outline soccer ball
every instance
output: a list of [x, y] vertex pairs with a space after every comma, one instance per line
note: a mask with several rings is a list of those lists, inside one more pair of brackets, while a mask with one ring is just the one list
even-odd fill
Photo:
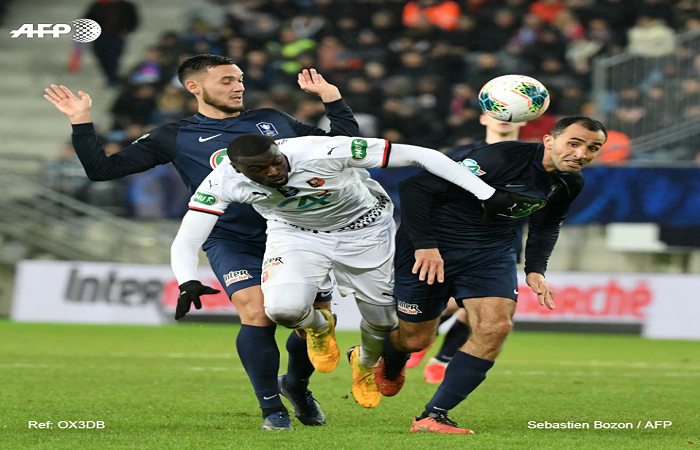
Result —
[[479, 103], [484, 113], [498, 120], [506, 122], [523, 122], [532, 120], [538, 117], [547, 110], [550, 100], [548, 91], [543, 84], [533, 78], [521, 75], [505, 75], [493, 79], [484, 85], [479, 94]]

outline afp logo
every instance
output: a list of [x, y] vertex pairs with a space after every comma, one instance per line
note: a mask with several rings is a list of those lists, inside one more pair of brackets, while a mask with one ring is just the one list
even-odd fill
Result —
[[97, 39], [101, 34], [101, 26], [95, 21], [88, 19], [78, 19], [71, 22], [71, 25], [67, 24], [35, 24], [24, 24], [19, 28], [10, 32], [12, 39], [17, 38], [24, 35], [29, 38], [51, 36], [53, 38], [58, 38], [62, 35], [67, 34], [73, 31], [72, 40], [83, 43], [88, 43]]

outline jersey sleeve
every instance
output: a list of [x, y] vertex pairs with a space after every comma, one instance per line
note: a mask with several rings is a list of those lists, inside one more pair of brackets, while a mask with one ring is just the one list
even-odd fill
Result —
[[107, 156], [92, 123], [83, 124], [73, 125], [72, 143], [89, 179], [93, 181], [103, 181], [121, 178], [128, 175], [145, 171], [158, 165], [165, 164], [172, 162], [176, 154], [176, 140], [179, 124], [170, 124], [159, 127], [146, 134], [127, 147], [115, 154]]
[[218, 216], [222, 215], [229, 204], [234, 201], [236, 196], [232, 189], [231, 183], [227, 178], [227, 173], [229, 169], [229, 164], [219, 166], [208, 175], [200, 185], [190, 199], [188, 205], [188, 209]]
[[326, 115], [330, 121], [330, 133], [319, 128], [305, 124], [295, 119], [287, 113], [280, 112], [287, 121], [289, 122], [297, 136], [359, 136], [359, 126], [350, 107], [349, 108], [342, 98], [332, 102], [324, 103], [326, 111]]
[[581, 191], [584, 184], [584, 177], [578, 173], [570, 176], [562, 177], [564, 181], [563, 186], [548, 202], [546, 206], [529, 216], [529, 227], [525, 253], [525, 273], [528, 274], [532, 272], [545, 274], [550, 256], [557, 241], [562, 223], [565, 219], [572, 203]]

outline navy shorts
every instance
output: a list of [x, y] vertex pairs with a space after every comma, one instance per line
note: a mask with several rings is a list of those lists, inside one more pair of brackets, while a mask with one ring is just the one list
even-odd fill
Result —
[[[253, 286], [261, 286], [263, 258], [266, 245], [241, 241], [224, 232], [219, 232], [215, 229], [203, 246], [211, 267], [229, 298], [237, 291]], [[318, 293], [315, 302], [332, 301], [332, 291]]]
[[518, 287], [515, 250], [511, 246], [506, 248], [466, 249], [460, 248], [441, 250], [441, 255], [444, 261], [445, 279], [443, 283], [435, 282], [432, 286], [418, 279], [418, 275], [411, 272], [415, 262], [413, 246], [405, 234], [400, 232], [397, 235], [397, 246], [395, 264], [395, 285], [394, 292], [398, 319], [415, 323], [428, 321], [438, 318], [445, 309], [450, 297], [454, 297], [461, 307], [461, 300], [470, 298], [493, 297], [509, 298], [516, 301]]
[[261, 283], [262, 265], [265, 246], [248, 243], [226, 237], [218, 237], [215, 233], [208, 238], [203, 247], [213, 271], [229, 297], [239, 290], [254, 286], [259, 286]]

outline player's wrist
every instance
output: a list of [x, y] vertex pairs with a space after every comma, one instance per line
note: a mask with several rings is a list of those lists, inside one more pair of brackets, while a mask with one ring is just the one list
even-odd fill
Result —
[[86, 113], [79, 113], [75, 115], [69, 117], [70, 120], [73, 125], [88, 123], [92, 122], [90, 113], [88, 112], [84, 112]]
[[483, 193], [481, 197], [477, 196], [481, 201], [485, 201], [490, 199], [494, 196], [497, 191], [497, 189], [496, 189], [489, 185], [490, 186], [483, 188]]
[[341, 99], [343, 97], [342, 96], [337, 88], [333, 88], [335, 89], [330, 89], [329, 91], [320, 93], [321, 100], [325, 103], [328, 103], [336, 101]]

